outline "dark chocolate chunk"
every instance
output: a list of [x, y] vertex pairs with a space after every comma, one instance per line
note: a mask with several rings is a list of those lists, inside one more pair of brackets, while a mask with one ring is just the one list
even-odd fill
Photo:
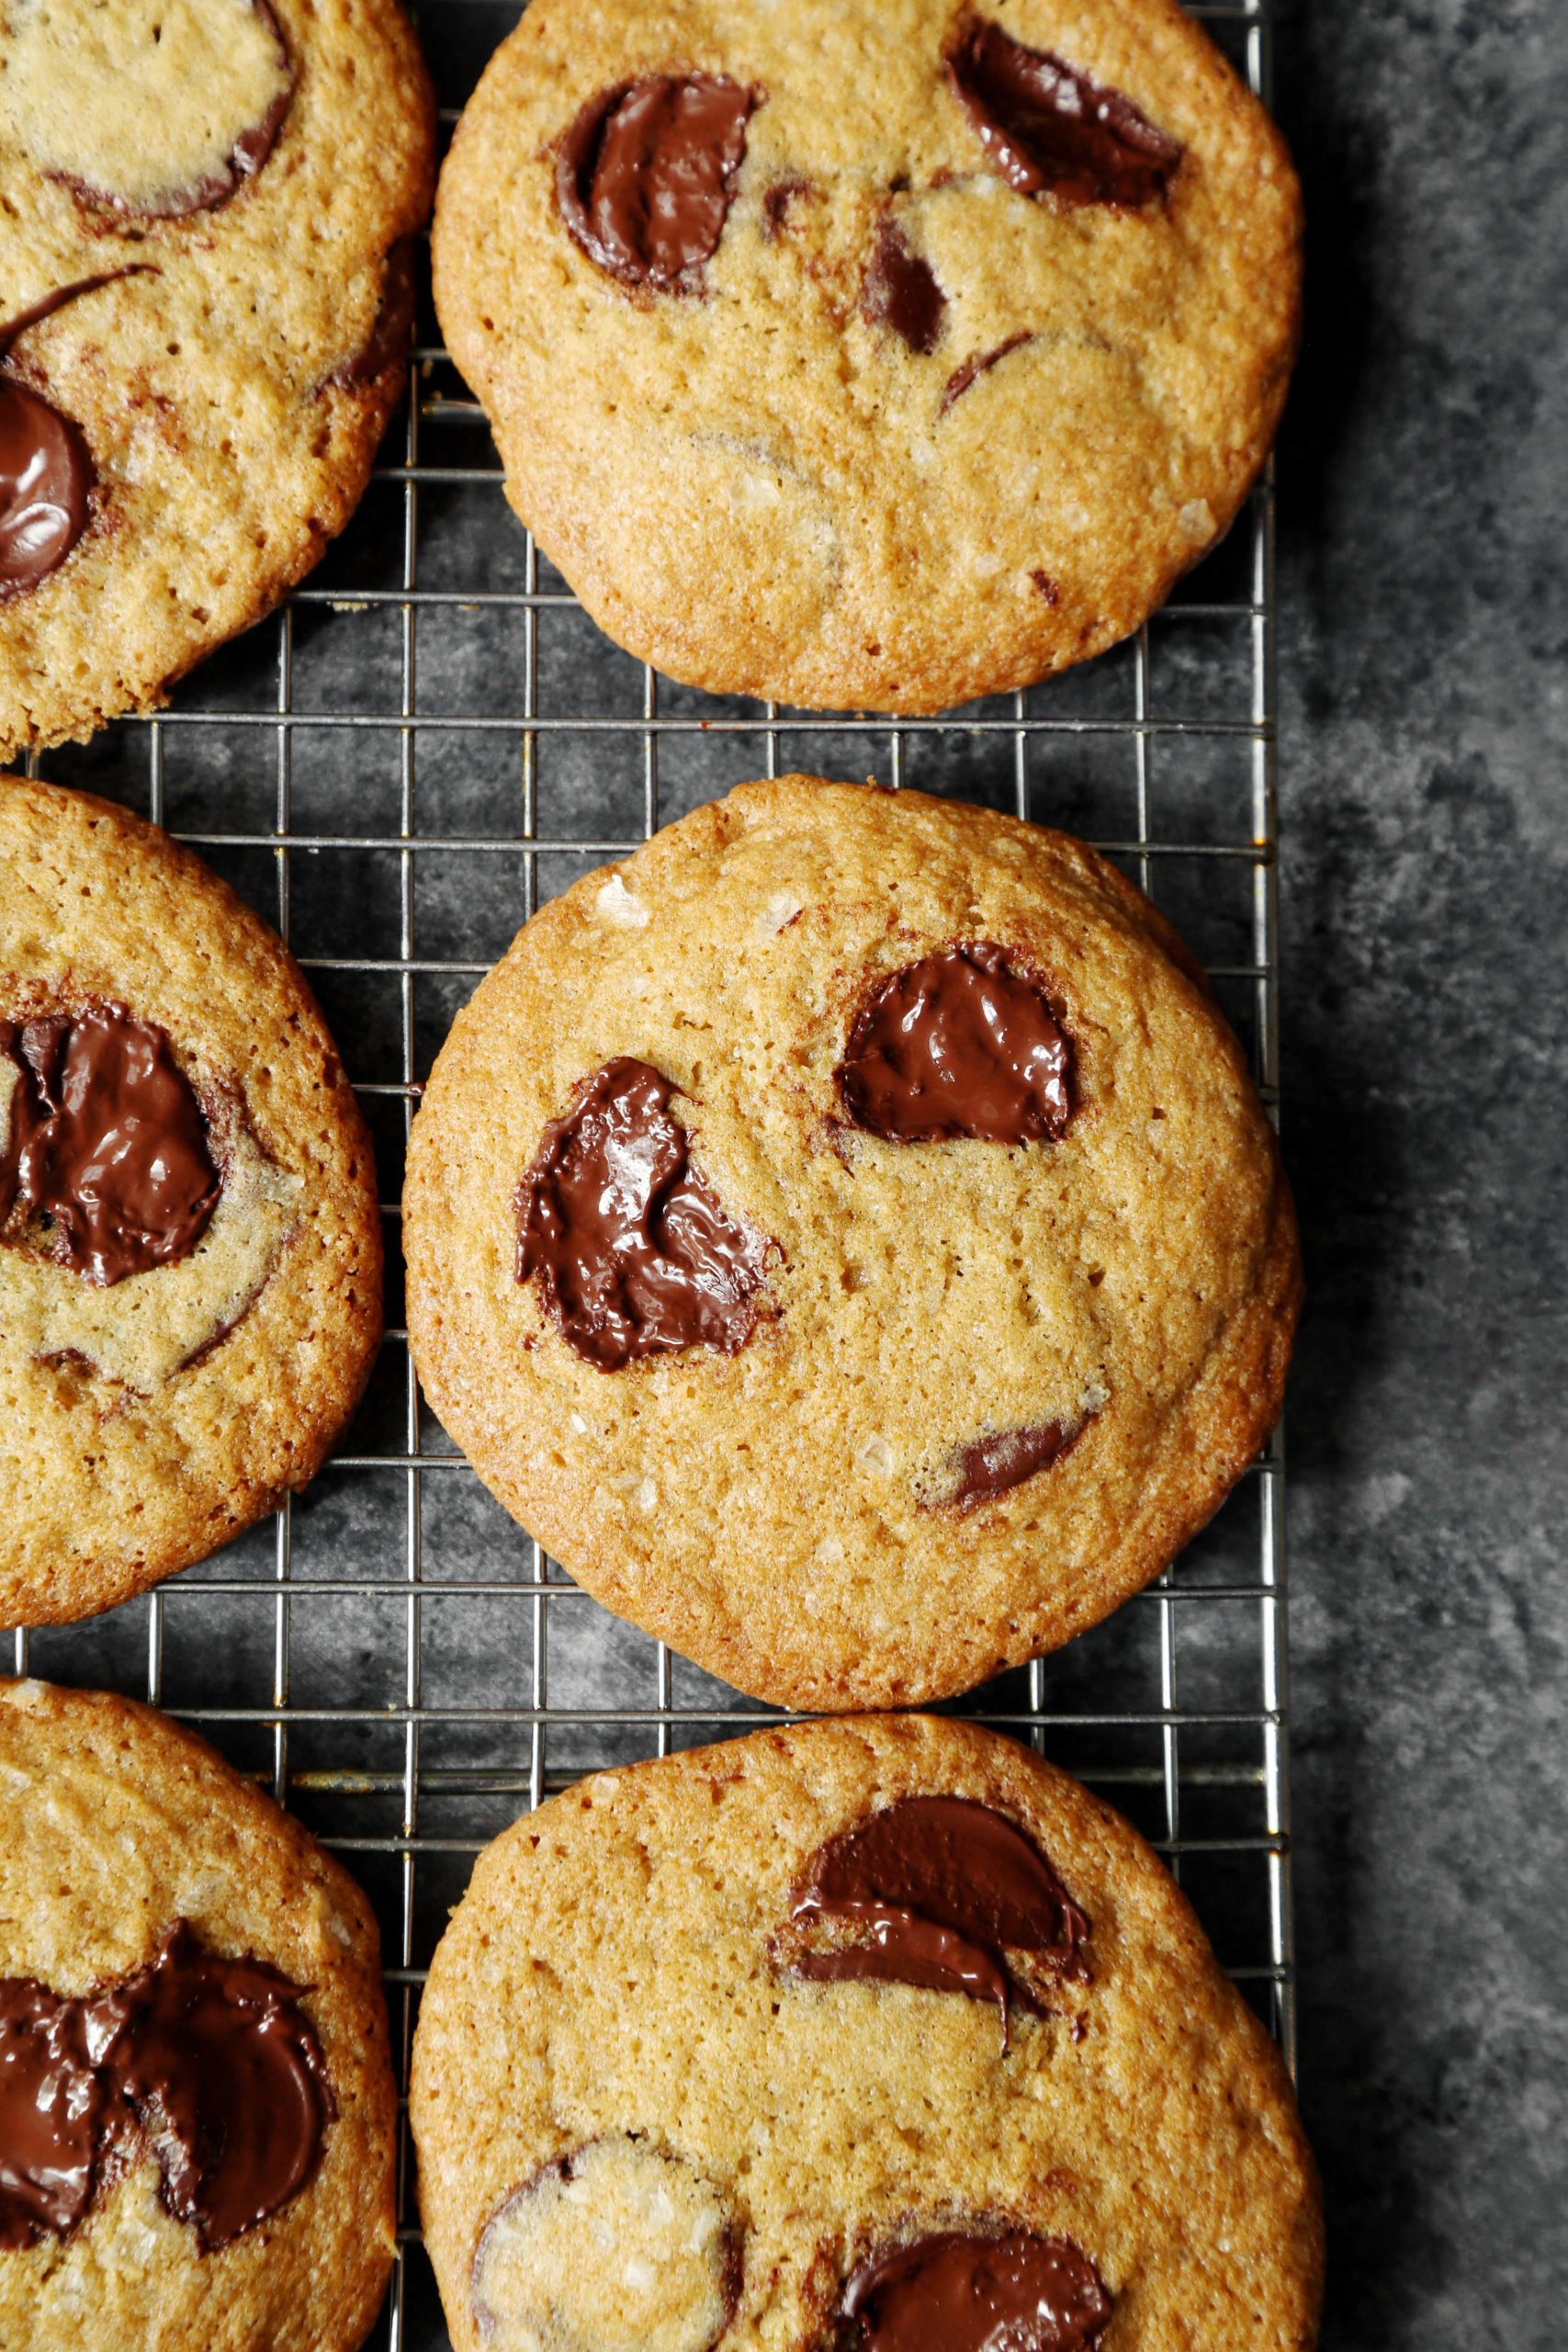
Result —
[[792, 177], [773, 183], [764, 192], [761, 204], [763, 237], [768, 243], [774, 242], [784, 229], [790, 206], [798, 198], [811, 194], [811, 182], [800, 177]]
[[227, 2245], [288, 2203], [313, 2177], [334, 2110], [319, 2041], [287, 1978], [259, 1961], [216, 1956], [182, 1920], [145, 1968], [82, 1997], [60, 1997], [28, 1979], [0, 1979], [0, 2249], [17, 2250], [47, 2233], [65, 2237], [87, 2215], [111, 2149], [151, 2147], [160, 2167], [162, 2200], [174, 2217], [192, 2227], [204, 2252]]
[[77, 424], [42, 397], [0, 369], [0, 599], [35, 588], [61, 566], [87, 528], [96, 474], [85, 439]]
[[996, 2233], [944, 2230], [885, 2247], [862, 2260], [846, 2281], [839, 2310], [846, 2352], [1097, 2352], [1114, 2307], [1093, 2263], [1071, 2240], [1013, 2228]]
[[972, 385], [976, 379], [1013, 351], [1034, 339], [1030, 330], [1021, 330], [988, 350], [973, 355], [953, 370], [947, 380], [939, 407], [939, 414], [944, 413]]
[[46, 2234], [64, 2236], [78, 2225], [89, 2209], [96, 2178], [106, 2093], [89, 2052], [82, 2003], [59, 1997], [31, 1979], [0, 1979], [0, 2251], [19, 2251]]
[[81, 428], [38, 391], [7, 371], [4, 364], [18, 337], [67, 303], [124, 277], [157, 273], [147, 265], [135, 265], [62, 286], [0, 326], [0, 599], [35, 588], [63, 562], [87, 528], [96, 474]]
[[865, 277], [862, 300], [863, 313], [870, 322], [888, 325], [916, 354], [930, 355], [941, 338], [948, 301], [930, 265], [910, 249], [894, 220], [885, 213], [879, 223], [875, 250]]
[[872, 992], [853, 1023], [836, 1077], [841, 1100], [853, 1124], [887, 1140], [915, 1142], [969, 1137], [1010, 1144], [1060, 1139], [1073, 1113], [1073, 1046], [1041, 987], [1010, 968], [1002, 947], [980, 942], [929, 956], [886, 978]]
[[1085, 1422], [1069, 1425], [1055, 1421], [1007, 1430], [976, 1439], [957, 1451], [959, 1484], [952, 1499], [965, 1512], [1008, 1491], [1060, 1460], [1081, 1436]]
[[1133, 210], [1164, 196], [1184, 152], [1180, 144], [1157, 129], [1119, 91], [1101, 85], [1053, 53], [1027, 48], [993, 21], [966, 17], [946, 61], [950, 80], [1000, 175], [1023, 194], [1048, 193], [1068, 205], [1095, 204]]
[[935, 1794], [902, 1799], [830, 1839], [815, 1855], [792, 1907], [792, 1921], [803, 1928], [838, 1920], [858, 1939], [797, 1953], [789, 1963], [797, 1974], [815, 1979], [868, 1978], [900, 1982], [994, 2000], [1001, 2012], [1005, 2043], [1010, 2003], [1038, 2007], [1033, 1987], [1010, 1969], [1006, 1954], [1017, 1951], [1059, 1977], [1087, 1977], [1081, 1948], [1090, 1933], [1089, 1919], [1068, 1894], [1048, 1860], [1013, 1823], [983, 1804]]
[[175, 2219], [192, 2226], [204, 2251], [225, 2245], [287, 2204], [310, 2179], [319, 2165], [332, 2108], [320, 2044], [296, 1997], [298, 1990], [275, 1969], [253, 1959], [223, 1959], [205, 1950], [186, 1922], [172, 1928], [152, 1962], [120, 1984], [92, 1996], [89, 2010], [94, 2039], [108, 2038], [105, 2061], [122, 2099], [145, 2126], [158, 2154], [164, 2202]]
[[330, 382], [345, 390], [372, 389], [389, 370], [401, 368], [408, 358], [417, 305], [412, 239], [403, 239], [394, 243], [386, 255], [381, 297], [368, 339], [361, 348], [333, 370]]
[[691, 1164], [686, 1131], [668, 1112], [675, 1085], [648, 1063], [623, 1056], [584, 1081], [565, 1115], [549, 1125], [518, 1192], [518, 1280], [538, 1277], [546, 1307], [570, 1347], [603, 1371], [615, 1370], [648, 1355], [701, 1344], [726, 1354], [738, 1351], [759, 1320], [767, 1242], [727, 1214], [708, 1182]]
[[282, 29], [270, 0], [250, 0], [251, 9], [275, 44], [280, 87], [259, 120], [247, 126], [234, 140], [229, 153], [216, 167], [191, 183], [133, 197], [66, 173], [56, 173], [85, 204], [107, 208], [131, 220], [181, 219], [227, 204], [243, 183], [255, 177], [270, 157], [292, 102], [297, 75]]
[[0, 1155], [0, 1225], [20, 1208], [52, 1219], [56, 1261], [103, 1286], [190, 1255], [209, 1224], [221, 1188], [200, 1106], [160, 1026], [133, 1019], [123, 1007], [96, 1004], [73, 1014], [0, 1025], [0, 1056], [15, 1071], [6, 1142]]
[[584, 106], [559, 141], [557, 166], [557, 203], [570, 234], [595, 264], [628, 286], [689, 289], [720, 242], [745, 151], [748, 121], [761, 95], [719, 76], [700, 73], [681, 76], [651, 74], [602, 92]]

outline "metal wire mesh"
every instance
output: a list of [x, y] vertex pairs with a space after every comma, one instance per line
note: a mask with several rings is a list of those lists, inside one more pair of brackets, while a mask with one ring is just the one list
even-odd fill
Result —
[[[401, 1326], [397, 1224], [403, 1143], [421, 1082], [457, 1006], [539, 900], [730, 783], [792, 766], [952, 792], [1079, 832], [1113, 854], [1189, 935], [1250, 1050], [1266, 1102], [1278, 1102], [1272, 487], [1265, 481], [1227, 540], [1133, 643], [1042, 688], [903, 725], [707, 697], [672, 685], [606, 644], [507, 510], [483, 418], [430, 334], [427, 308], [414, 397], [389, 434], [360, 516], [279, 616], [207, 664], [160, 718], [127, 722], [43, 763], [50, 776], [122, 798], [193, 843], [289, 937], [319, 991], [375, 1131], [389, 1227], [389, 1331], [371, 1392], [344, 1447], [310, 1492], [211, 1562], [89, 1624], [12, 1636], [16, 1670], [141, 1693], [193, 1723], [305, 1817], [367, 1884], [381, 1917], [395, 2048], [404, 2073], [424, 1965], [479, 1847], [523, 1808], [592, 1769], [744, 1730], [769, 1713], [608, 1616], [497, 1510], [421, 1402]], [[1064, 1653], [999, 1679], [956, 1709], [1027, 1737], [1122, 1806], [1171, 1860], [1228, 1966], [1295, 2060], [1287, 1767], [1283, 1453], [1278, 1437], [1213, 1524], [1157, 1585]], [[449, 122], [517, 8], [512, 0], [424, 0], [417, 12]], [[432, 2352], [447, 2341], [418, 2236], [405, 2133], [398, 2272], [375, 2343], [389, 2352]], [[1268, 93], [1267, 11], [1247, 1], [1196, 10], [1258, 91]]]

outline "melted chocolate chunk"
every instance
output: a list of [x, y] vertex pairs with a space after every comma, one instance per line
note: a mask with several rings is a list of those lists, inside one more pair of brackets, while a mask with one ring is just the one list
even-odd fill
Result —
[[1077, 1442], [1086, 1424], [1067, 1425], [1055, 1421], [1007, 1430], [978, 1438], [958, 1450], [959, 1485], [953, 1499], [964, 1513], [1008, 1491], [1060, 1460]]
[[45, 2234], [66, 2236], [89, 2212], [110, 2151], [154, 2152], [165, 2209], [194, 2229], [204, 2252], [225, 2245], [287, 2204], [315, 2175], [333, 2108], [320, 2045], [288, 1979], [260, 1961], [220, 1958], [181, 1920], [147, 1966], [82, 1998], [58, 1997], [28, 1979], [0, 1979], [0, 2248], [19, 2249]]
[[96, 474], [86, 444], [79, 427], [49, 401], [0, 370], [0, 599], [35, 588], [63, 562], [87, 528]]
[[31, 1979], [0, 1979], [0, 2251], [19, 2251], [46, 2234], [65, 2235], [78, 2225], [90, 2207], [96, 2177], [106, 2094], [89, 2052], [82, 2003], [59, 1997]]
[[251, 0], [252, 12], [264, 23], [276, 41], [281, 71], [288, 76], [287, 84], [259, 121], [246, 129], [235, 141], [231, 155], [227, 183], [209, 203], [226, 200], [242, 179], [254, 178], [268, 161], [291, 103], [294, 90], [294, 66], [280, 23], [269, 0]]
[[969, 17], [946, 60], [950, 80], [1000, 175], [1023, 194], [1048, 193], [1067, 205], [1098, 204], [1132, 210], [1164, 196], [1183, 153], [1180, 144], [1158, 130], [1122, 93], [1100, 85], [1051, 52], [1028, 49], [993, 22]]
[[17, 340], [31, 327], [39, 323], [73, 301], [120, 279], [139, 275], [161, 275], [153, 264], [134, 264], [71, 282], [51, 291], [24, 311], [0, 325], [0, 358], [6, 356]]
[[1006, 1952], [1020, 1951], [1057, 1976], [1085, 1979], [1089, 1972], [1080, 1952], [1090, 1926], [1043, 1855], [1017, 1826], [983, 1804], [945, 1796], [904, 1798], [827, 1842], [815, 1856], [791, 1910], [793, 1921], [805, 1928], [835, 1919], [866, 1939], [799, 1953], [791, 1962], [796, 1973], [811, 1979], [875, 1979], [902, 1982], [997, 2002], [1006, 2047], [1010, 2002], [1038, 2007], [1032, 1986], [1009, 1970]]
[[1096, 2352], [1113, 2311], [1112, 2300], [1089, 2258], [1069, 2240], [1015, 2228], [995, 2235], [944, 2230], [886, 2248], [865, 2258], [847, 2279], [840, 2310], [846, 2352]]
[[8, 1133], [0, 1159], [0, 1226], [17, 1208], [53, 1220], [55, 1260], [102, 1286], [188, 1256], [207, 1228], [221, 1188], [199, 1105], [161, 1026], [134, 1020], [122, 1006], [102, 1005], [21, 1024], [0, 1023], [0, 1054], [17, 1072], [11, 1092]]
[[763, 236], [766, 242], [773, 243], [784, 232], [790, 206], [797, 199], [811, 193], [811, 182], [800, 177], [791, 177], [773, 183], [764, 191], [761, 203]]
[[149, 265], [134, 265], [61, 287], [0, 327], [0, 599], [36, 588], [63, 562], [87, 529], [96, 474], [81, 428], [43, 396], [7, 372], [4, 364], [17, 338], [67, 303], [124, 277], [155, 273]]
[[885, 214], [879, 223], [876, 248], [865, 278], [862, 301], [863, 313], [870, 322], [888, 325], [916, 354], [930, 355], [941, 338], [948, 301], [930, 265], [910, 249], [895, 221]]
[[957, 368], [947, 379], [939, 407], [939, 414], [942, 414], [970, 388], [976, 379], [1013, 351], [1033, 339], [1032, 331], [1021, 330], [989, 350], [973, 355]]
[[412, 240], [404, 239], [392, 245], [386, 257], [382, 293], [369, 337], [362, 348], [334, 370], [330, 381], [342, 390], [372, 389], [389, 370], [400, 368], [407, 359], [412, 336], [416, 300]]
[[187, 185], [173, 187], [150, 195], [130, 196], [66, 172], [56, 173], [85, 205], [106, 208], [131, 220], [182, 219], [225, 205], [245, 181], [254, 178], [269, 159], [292, 102], [296, 74], [281, 26], [269, 0], [250, 0], [251, 9], [275, 44], [281, 86], [259, 120], [247, 126], [234, 140], [225, 159]]
[[288, 1981], [270, 1966], [251, 1959], [223, 1959], [205, 1950], [186, 1923], [179, 1922], [148, 1967], [91, 2001], [93, 2033], [108, 2036], [107, 2058], [120, 2095], [152, 2137], [161, 2169], [163, 2200], [175, 2218], [192, 2226], [204, 2251], [223, 2246], [288, 2203], [314, 2176], [332, 2109], [321, 2047]]
[[538, 1276], [545, 1306], [570, 1346], [603, 1371], [613, 1371], [649, 1355], [702, 1344], [725, 1354], [738, 1351], [756, 1327], [767, 1243], [727, 1214], [709, 1184], [690, 1163], [687, 1132], [669, 1114], [674, 1084], [646, 1062], [623, 1056], [584, 1081], [565, 1116], [550, 1124], [518, 1191], [518, 1280]]
[[720, 241], [745, 151], [748, 121], [761, 96], [720, 76], [699, 73], [682, 76], [648, 75], [603, 92], [586, 104], [559, 141], [556, 191], [560, 214], [572, 238], [598, 266], [628, 286], [689, 289]]
[[930, 956], [883, 980], [872, 992], [852, 1027], [843, 1059], [835, 1073], [842, 1102], [854, 1125], [883, 1138], [905, 1143], [973, 1137], [1007, 1144], [1061, 1139], [1072, 1114], [1073, 1047], [1040, 986], [1009, 968], [1003, 948], [981, 942]]

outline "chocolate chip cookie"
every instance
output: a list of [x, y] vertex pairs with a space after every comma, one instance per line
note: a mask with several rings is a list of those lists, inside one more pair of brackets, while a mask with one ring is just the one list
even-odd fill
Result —
[[302, 975], [279, 940], [195, 858], [154, 828], [96, 798], [17, 780], [0, 780], [0, 1487], [8, 1499], [0, 1531], [0, 1623], [43, 1623], [91, 1614], [207, 1555], [313, 1476], [360, 1396], [379, 1340], [382, 1250], [373, 1156], [353, 1094]]
[[1216, 1508], [1277, 1419], [1300, 1290], [1296, 1226], [1276, 1146], [1236, 1044], [1184, 949], [1151, 906], [1102, 858], [1070, 839], [953, 802], [794, 777], [744, 786], [664, 831], [622, 866], [588, 876], [534, 918], [453, 1026], [414, 1124], [404, 1205], [410, 1337], [428, 1398], [500, 1500], [600, 1600], [747, 1691], [814, 1710], [910, 1702], [953, 1692], [1068, 1639], [1157, 1573]]
[[1278, 2052], [1216, 1962], [1184, 1898], [1134, 1831], [1076, 1783], [1011, 1742], [952, 1721], [884, 1718], [785, 1727], [587, 1780], [520, 1821], [488, 1849], [433, 1962], [415, 2041], [411, 2095], [424, 2228], [457, 2352], [705, 2352], [719, 2343], [825, 2352], [1307, 2352], [1315, 2333], [1323, 2251], [1315, 2178]]
[[203, 654], [269, 610], [349, 519], [404, 379], [413, 299], [409, 241], [427, 214], [434, 168], [434, 101], [399, 0], [0, 0], [0, 764], [23, 749], [85, 737], [111, 715], [152, 707]]
[[1125, 637], [1225, 531], [1265, 458], [1281, 408], [1298, 331], [1300, 198], [1288, 154], [1264, 111], [1175, 0], [842, 0], [781, 10], [773, 0], [676, 0], [652, 16], [631, 0], [534, 0], [468, 105], [440, 182], [434, 246], [437, 307], [449, 348], [491, 418], [514, 508], [610, 636], [679, 681], [797, 704], [921, 713], [1030, 683]]
[[393, 2253], [396, 2105], [374, 1917], [357, 1888], [305, 1831], [193, 1736], [151, 1710], [118, 1698], [0, 1679], [0, 2345], [62, 2352], [137, 2352], [156, 2346], [214, 2352], [353, 2352], [381, 2300]]

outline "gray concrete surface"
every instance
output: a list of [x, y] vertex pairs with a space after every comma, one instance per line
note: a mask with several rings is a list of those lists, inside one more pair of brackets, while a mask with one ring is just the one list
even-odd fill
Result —
[[1564, 492], [1568, 483], [1568, 205], [1564, 194], [1568, 18], [1548, 0], [1454, 1], [1287, 0], [1278, 13], [1280, 109], [1306, 177], [1311, 220], [1309, 335], [1280, 458], [1287, 1137], [1304, 1223], [1312, 1294], [1291, 1397], [1299, 1906], [1305, 2109], [1323, 2166], [1331, 2226], [1331, 2352], [1548, 2352], [1568, 2341], [1568, 1880], [1563, 1452], [1568, 818], [1564, 725]]

